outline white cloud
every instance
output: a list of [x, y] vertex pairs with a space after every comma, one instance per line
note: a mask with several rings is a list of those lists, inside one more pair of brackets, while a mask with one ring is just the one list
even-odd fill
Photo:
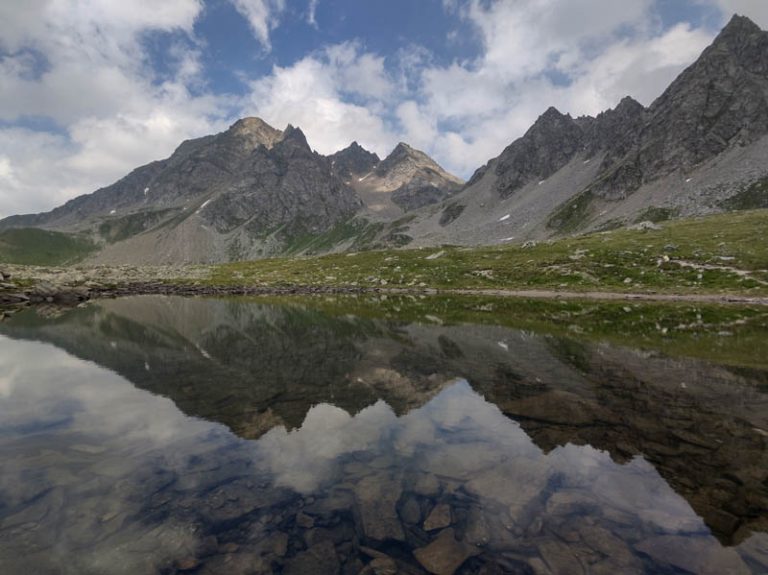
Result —
[[700, 0], [705, 3], [714, 4], [722, 13], [724, 21], [729, 19], [734, 14], [738, 14], [749, 17], [764, 29], [768, 29], [768, 3], [764, 0]]
[[434, 125], [442, 127], [427, 149], [449, 168], [465, 176], [494, 156], [529, 127], [551, 104], [574, 115], [595, 114], [618, 103], [623, 96], [630, 95], [647, 104], [662, 92], [674, 77], [693, 60], [712, 38], [712, 33], [682, 25], [663, 32], [654, 13], [652, 0], [622, 3], [611, 0], [530, 0], [526, 2], [448, 1], [447, 8], [456, 11], [476, 28], [484, 48], [482, 55], [474, 62], [422, 68], [418, 111], [422, 117], [416, 117], [414, 107], [398, 115], [404, 131], [411, 134], [417, 126]]
[[230, 0], [236, 9], [245, 17], [249, 24], [252, 31], [257, 39], [268, 52], [271, 48], [270, 33], [279, 23], [279, 18], [281, 14], [285, 9], [285, 0]]
[[309, 0], [309, 4], [307, 14], [307, 22], [312, 26], [317, 29], [318, 25], [316, 18], [316, 14], [318, 5], [320, 0]]
[[347, 146], [353, 140], [380, 154], [389, 152], [397, 137], [388, 130], [383, 118], [387, 108], [387, 100], [395, 89], [385, 73], [383, 59], [361, 51], [357, 43], [335, 45], [308, 57], [287, 68], [275, 67], [270, 75], [251, 82], [251, 93], [243, 108], [245, 114], [259, 116], [275, 127], [282, 128], [289, 124], [301, 127], [307, 136], [311, 146], [321, 153], [331, 153]]
[[[119, 3], [106, 0], [53, 0], [29, 2], [13, 0], [0, 6], [0, 56], [0, 120], [14, 122], [23, 117], [48, 117], [63, 129], [51, 133], [15, 128], [0, 128], [4, 168], [0, 178], [0, 215], [49, 209], [74, 196], [113, 182], [137, 166], [168, 155], [185, 138], [202, 135], [223, 126], [217, 118], [227, 114], [229, 99], [193, 96], [189, 88], [201, 82], [200, 56], [191, 39], [193, 25], [202, 8], [200, 0], [170, 0], [160, 3], [149, 0]], [[173, 69], [171, 77], [162, 82], [157, 78], [141, 41], [143, 34], [154, 29], [180, 36], [164, 56]]]

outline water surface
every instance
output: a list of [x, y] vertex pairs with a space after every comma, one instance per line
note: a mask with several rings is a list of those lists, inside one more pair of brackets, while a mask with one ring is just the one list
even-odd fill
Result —
[[[717, 315], [712, 310], [601, 309], [592, 304], [563, 327], [541, 309], [493, 312], [483, 321], [455, 322], [447, 311], [457, 306], [420, 302], [422, 314], [412, 314], [413, 301], [265, 303], [259, 300], [139, 297], [92, 303], [78, 309], [29, 308], [0, 324], [0, 547], [1, 573], [285, 573], [289, 574], [428, 573], [446, 574], [543, 573], [767, 573], [768, 567], [768, 373], [759, 335], [766, 325], [759, 313], [721, 318], [715, 339], [704, 329], [679, 337], [659, 327], [659, 338], [618, 325], [615, 338], [604, 329], [590, 336], [597, 319], [615, 311], [644, 318]], [[472, 306], [493, 311], [493, 303]]]

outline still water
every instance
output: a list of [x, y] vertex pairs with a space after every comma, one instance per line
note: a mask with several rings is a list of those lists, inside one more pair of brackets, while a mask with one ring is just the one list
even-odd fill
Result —
[[[473, 574], [768, 573], [768, 360], [760, 343], [768, 338], [764, 314], [720, 319], [718, 340], [696, 335], [680, 339], [664, 328], [660, 337], [629, 333], [588, 335], [609, 311], [595, 307], [568, 312], [581, 321], [554, 329], [545, 310], [498, 313], [486, 303], [472, 308], [487, 311], [484, 321], [453, 321], [430, 308], [430, 302], [349, 304], [343, 301], [266, 303], [262, 300], [139, 297], [92, 303], [76, 309], [29, 308], [0, 323], [0, 574], [185, 574]], [[639, 317], [670, 317], [673, 311], [634, 307]], [[703, 325], [701, 310], [683, 310]], [[525, 316], [524, 328], [508, 318]]]

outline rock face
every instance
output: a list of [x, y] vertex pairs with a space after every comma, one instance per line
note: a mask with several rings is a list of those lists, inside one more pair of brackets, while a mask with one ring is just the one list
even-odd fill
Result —
[[405, 211], [408, 211], [444, 200], [457, 192], [461, 189], [463, 182], [445, 171], [423, 152], [414, 149], [404, 143], [400, 143], [387, 158], [377, 166], [373, 175], [373, 180], [381, 191], [391, 192], [392, 201]]
[[333, 173], [326, 158], [312, 151], [300, 129], [290, 126], [282, 133], [257, 118], [247, 118], [238, 121], [223, 133], [182, 143], [170, 158], [137, 169], [111, 186], [77, 198], [46, 214], [11, 217], [0, 223], [1, 227], [36, 226], [65, 231], [87, 233], [105, 246], [97, 259], [106, 263], [133, 262], [162, 263], [166, 261], [219, 261], [284, 252], [299, 238], [324, 233], [353, 215], [363, 207], [355, 192]]
[[756, 208], [765, 206], [765, 183], [768, 173], [768, 35], [747, 18], [735, 15], [709, 48], [647, 108], [627, 96], [615, 108], [593, 117], [574, 118], [550, 107], [525, 134], [475, 173], [464, 190], [449, 201], [441, 212], [424, 214], [406, 230], [415, 245], [442, 243], [470, 244], [541, 239], [561, 234], [610, 228], [639, 222], [650, 209], [653, 218], [699, 215], [733, 209]]
[[367, 151], [355, 141], [348, 147], [327, 157], [331, 162], [333, 170], [338, 176], [346, 180], [350, 180], [355, 177], [369, 173], [381, 160], [377, 154]]
[[379, 161], [378, 156], [366, 151], [356, 143], [330, 157], [334, 171], [359, 193], [369, 210], [382, 216], [396, 218], [407, 212], [429, 205], [438, 203], [457, 193], [463, 187], [463, 181], [447, 172], [425, 153], [401, 142], [395, 148], [383, 161]]
[[550, 107], [524, 136], [509, 146], [495, 161], [496, 189], [504, 198], [535, 178], [544, 180], [565, 166], [579, 153], [588, 159], [602, 154], [601, 169], [590, 189], [599, 196], [608, 199], [622, 199], [647, 183], [679, 170], [685, 172], [735, 146], [745, 146], [768, 134], [768, 35], [746, 17], [735, 16], [712, 45], [647, 109], [627, 96], [617, 107], [598, 116], [573, 119]]
[[289, 126], [280, 140], [271, 147], [259, 146], [240, 164], [240, 174], [223, 192], [197, 209], [201, 219], [220, 233], [230, 233], [240, 228], [255, 236], [269, 234], [279, 230], [278, 235], [288, 240], [303, 233], [315, 234], [325, 231], [354, 214], [361, 207], [359, 200], [353, 191], [331, 173], [322, 158], [311, 150], [303, 134], [299, 129]]
[[289, 125], [285, 131], [276, 130], [258, 118], [244, 118], [220, 134], [183, 142], [168, 159], [142, 166], [112, 185], [74, 199], [48, 213], [9, 217], [0, 222], [0, 229], [33, 227], [80, 234], [102, 247], [93, 260], [99, 263], [205, 263], [262, 257], [277, 254], [308, 252], [312, 244], [320, 244], [320, 250], [336, 249], [338, 242], [366, 225], [364, 219], [356, 222], [343, 234], [332, 235], [335, 229], [360, 213], [380, 212], [384, 204], [384, 216], [399, 216], [405, 211], [440, 201], [459, 190], [463, 182], [446, 172], [425, 154], [401, 143], [384, 162], [356, 142], [327, 158], [312, 151], [302, 131]]

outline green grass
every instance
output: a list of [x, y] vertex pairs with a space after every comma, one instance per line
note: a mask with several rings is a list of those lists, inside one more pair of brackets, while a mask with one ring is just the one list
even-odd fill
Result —
[[679, 214], [679, 210], [676, 208], [671, 208], [650, 206], [635, 218], [634, 222], [637, 223], [648, 221], [655, 223], [667, 221], [674, 218]]
[[747, 210], [768, 208], [768, 177], [755, 182], [731, 197], [721, 202], [720, 206], [725, 209], [730, 210]]
[[96, 246], [86, 239], [75, 235], [32, 228], [8, 229], [0, 233], [0, 262], [23, 265], [64, 265], [78, 262], [96, 250]]
[[106, 219], [99, 227], [99, 233], [107, 242], [112, 243], [121, 241], [144, 232], [159, 224], [170, 214], [176, 211], [172, 209], [166, 209], [164, 210], [146, 211], [130, 214], [126, 216]]
[[561, 233], [567, 233], [574, 232], [583, 227], [587, 222], [591, 214], [591, 205], [595, 195], [589, 190], [585, 190], [574, 197], [562, 205], [550, 218], [547, 223], [548, 227]]
[[[412, 250], [390, 250], [335, 254], [315, 258], [273, 259], [226, 264], [214, 267], [209, 281], [213, 284], [279, 286], [284, 285], [386, 287], [428, 287], [444, 289], [484, 288], [509, 289], [562, 289], [583, 291], [768, 294], [768, 219], [768, 209], [667, 222], [661, 230], [618, 230], [541, 243], [533, 247], [501, 246], [470, 248], [447, 247]], [[711, 268], [697, 269], [682, 266], [679, 262]]]

